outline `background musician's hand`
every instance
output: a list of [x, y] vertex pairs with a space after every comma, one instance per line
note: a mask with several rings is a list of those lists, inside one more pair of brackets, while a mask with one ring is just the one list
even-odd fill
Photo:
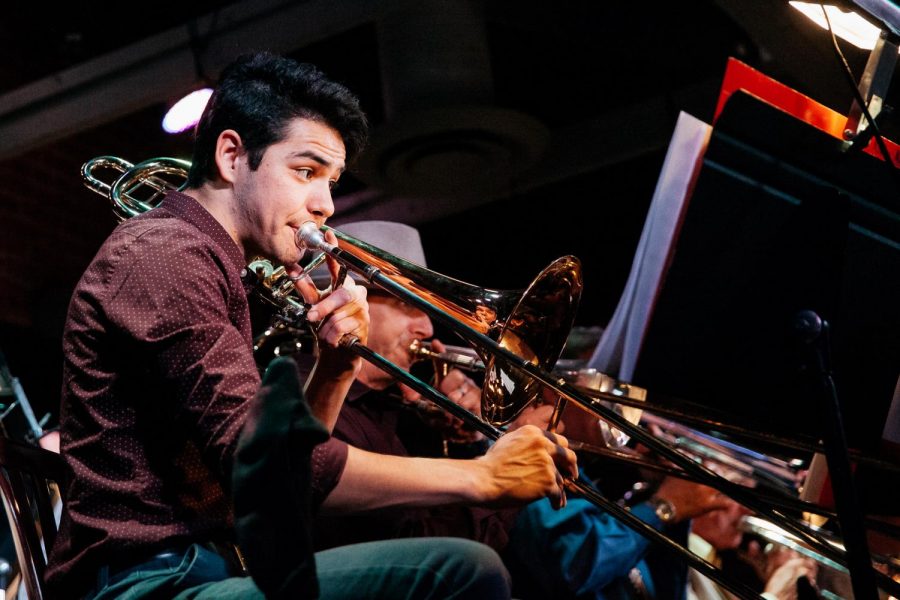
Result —
[[[526, 425], [533, 425], [544, 430], [548, 429], [551, 418], [554, 412], [554, 406], [547, 404], [543, 404], [539, 405], [529, 404], [522, 412], [508, 427], [508, 431], [513, 431]], [[565, 432], [565, 425], [561, 420], [557, 425], [556, 432], [561, 433]]]
[[798, 596], [797, 582], [800, 577], [806, 577], [812, 585], [815, 582], [818, 566], [813, 559], [796, 555], [774, 570], [771, 576], [766, 583], [764, 593], [772, 594], [779, 600], [796, 600]]
[[443, 379], [437, 388], [455, 403], [477, 416], [481, 417], [481, 388], [476, 382], [467, 376], [460, 369], [452, 369]]
[[675, 510], [675, 522], [679, 522], [706, 514], [712, 511], [729, 508], [735, 502], [708, 486], [670, 476], [666, 476], [661, 482], [654, 496], [672, 503]]
[[476, 459], [475, 463], [486, 467], [486, 490], [482, 495], [485, 503], [497, 506], [521, 504], [547, 496], [556, 509], [566, 505], [564, 483], [561, 473], [571, 477], [577, 477], [576, 455], [568, 447], [568, 441], [563, 436], [543, 431], [533, 425], [527, 425], [513, 432], [503, 435], [482, 458]]
[[[439, 382], [437, 389], [452, 401], [480, 418], [481, 412], [481, 387], [458, 368], [452, 368]], [[428, 419], [429, 425], [446, 432], [446, 438], [455, 443], [473, 443], [484, 439], [484, 435], [466, 425], [464, 421], [453, 416], [449, 413], [441, 411], [437, 416], [429, 414]], [[447, 348], [438, 339], [433, 339], [431, 343], [433, 352], [443, 353]]]

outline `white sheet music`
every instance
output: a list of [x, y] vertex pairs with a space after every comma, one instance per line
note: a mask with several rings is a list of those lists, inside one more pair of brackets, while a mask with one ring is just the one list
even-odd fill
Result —
[[886, 453], [895, 458], [900, 459], [900, 376], [898, 379], [893, 398], [882, 434], [883, 446]]
[[712, 127], [690, 115], [681, 112], [677, 121], [634, 258], [631, 271], [619, 303], [590, 360], [588, 366], [623, 381], [631, 380], [651, 313], [674, 245], [674, 241], [700, 161], [708, 143]]

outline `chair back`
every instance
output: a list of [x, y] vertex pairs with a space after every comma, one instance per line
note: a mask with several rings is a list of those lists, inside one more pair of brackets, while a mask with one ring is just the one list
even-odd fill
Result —
[[54, 510], [54, 500], [62, 493], [66, 480], [67, 468], [61, 456], [50, 451], [18, 443], [0, 436], [0, 491], [14, 541], [21, 578], [29, 600], [44, 600], [44, 575], [46, 570], [48, 553], [56, 538], [58, 526]]

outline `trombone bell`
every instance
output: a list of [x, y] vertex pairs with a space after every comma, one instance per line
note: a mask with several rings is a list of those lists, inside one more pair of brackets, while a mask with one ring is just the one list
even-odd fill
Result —
[[[504, 321], [496, 340], [501, 346], [546, 371], [550, 371], [560, 356], [574, 321], [583, 286], [580, 263], [576, 257], [566, 256], [554, 261], [539, 274], [521, 296], [518, 302]], [[482, 417], [494, 425], [502, 425], [511, 422], [530, 404], [543, 394], [544, 386], [528, 374], [491, 354], [485, 359], [486, 371], [482, 400]]]

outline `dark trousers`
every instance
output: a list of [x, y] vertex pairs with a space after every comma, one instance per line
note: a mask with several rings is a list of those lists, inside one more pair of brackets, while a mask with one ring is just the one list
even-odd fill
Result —
[[[457, 538], [413, 538], [367, 543], [336, 548], [314, 554], [321, 600], [402, 599], [509, 599], [509, 577], [501, 561], [494, 551], [481, 544]], [[193, 544], [182, 554], [170, 554], [111, 574], [103, 568], [98, 576], [98, 586], [85, 600], [191, 599], [252, 600], [265, 598], [250, 577], [231, 577], [224, 558], [202, 547]]]

